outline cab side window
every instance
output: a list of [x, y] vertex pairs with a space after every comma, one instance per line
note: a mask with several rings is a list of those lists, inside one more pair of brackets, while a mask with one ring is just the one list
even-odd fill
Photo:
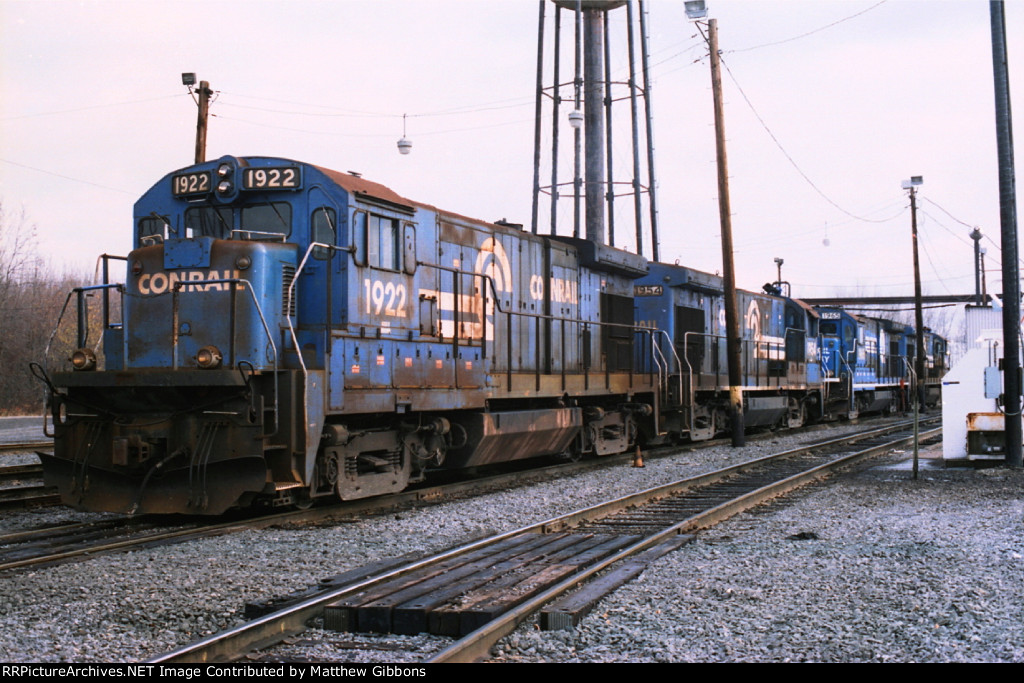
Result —
[[369, 220], [368, 231], [368, 258], [370, 266], [383, 269], [396, 271], [401, 270], [401, 258], [399, 224], [397, 219], [371, 215]]
[[[336, 244], [337, 224], [336, 212], [330, 207], [321, 207], [314, 211], [311, 218], [311, 241], [332, 246]], [[315, 247], [311, 253], [314, 258], [320, 260], [329, 260], [331, 256], [331, 251], [322, 247]]]
[[390, 271], [401, 271], [404, 263], [402, 241], [401, 222], [397, 219], [359, 211], [353, 215], [353, 232], [357, 264]]

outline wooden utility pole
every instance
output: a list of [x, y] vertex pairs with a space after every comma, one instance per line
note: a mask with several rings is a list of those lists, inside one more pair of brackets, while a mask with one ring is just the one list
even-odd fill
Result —
[[924, 409], [925, 393], [925, 351], [921, 280], [920, 275], [917, 220], [916, 215], [916, 190], [912, 183], [909, 189], [911, 204], [913, 261], [914, 272], [915, 300], [916, 353], [915, 366], [915, 377], [916, 383], [913, 400], [914, 410], [913, 469], [913, 479], [918, 479], [919, 463], [919, 414]]
[[915, 296], [915, 325], [917, 332], [916, 345], [915, 373], [917, 377], [917, 384], [918, 402], [923, 404], [924, 396], [924, 385], [926, 366], [926, 353], [925, 349], [922, 298], [919, 258], [916, 198], [916, 187], [909, 187], [911, 205], [912, 237]]
[[731, 229], [731, 212], [728, 185], [728, 173], [725, 141], [720, 62], [716, 19], [709, 19], [709, 41], [715, 122], [717, 167], [725, 297], [726, 329], [726, 345], [730, 391], [730, 408], [731, 442], [733, 447], [745, 446], [742, 385], [741, 340], [733, 260], [733, 249]]
[[195, 153], [195, 164], [205, 163], [207, 128], [208, 115], [209, 107], [209, 98], [212, 92], [207, 81], [201, 81], [198, 90], [198, 114]]

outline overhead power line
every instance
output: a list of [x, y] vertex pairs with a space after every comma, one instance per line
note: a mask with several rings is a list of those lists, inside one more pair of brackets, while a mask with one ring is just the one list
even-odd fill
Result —
[[8, 121], [45, 116], [49, 116], [80, 112], [84, 111], [109, 108], [151, 102], [180, 97], [187, 96], [187, 92], [178, 94], [162, 96], [158, 97], [91, 105], [69, 109], [48, 111], [5, 117], [1, 120]]
[[35, 167], [9, 160], [0, 158], [0, 162], [9, 164], [41, 173], [84, 184], [112, 191], [130, 195], [135, 195], [136, 193], [123, 189], [100, 184], [90, 181]]
[[835, 208], [849, 217], [859, 221], [871, 223], [886, 223], [893, 220], [906, 211], [905, 206], [899, 213], [884, 219], [872, 219], [854, 214], [840, 205], [822, 191], [800, 167], [784, 147], [761, 116], [725, 61], [721, 60], [723, 66], [753, 114], [767, 134], [801, 177], [824, 199]]
[[772, 46], [780, 45], [798, 40], [826, 30], [869, 12], [886, 3], [888, 0], [882, 0], [874, 5], [849, 16], [813, 30], [785, 39], [753, 46], [751, 47], [725, 51], [726, 54], [746, 52]]

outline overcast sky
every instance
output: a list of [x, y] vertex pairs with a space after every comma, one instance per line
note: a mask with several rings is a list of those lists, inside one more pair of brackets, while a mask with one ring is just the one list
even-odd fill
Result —
[[[130, 248], [132, 203], [165, 173], [192, 163], [196, 108], [179, 75], [193, 70], [218, 93], [212, 105], [207, 156], [279, 155], [343, 171], [354, 170], [412, 199], [487, 220], [530, 221], [538, 3], [534, 0], [130, 1], [0, 0], [2, 84], [0, 109], [0, 199], [7, 210], [24, 208], [54, 264], [91, 269], [97, 253], [125, 254]], [[900, 181], [921, 174], [921, 256], [925, 293], [973, 292], [970, 228], [976, 225], [988, 236], [989, 268], [998, 268], [999, 205], [989, 8], [985, 0], [748, 0], [709, 0], [710, 16], [717, 18], [726, 73], [724, 88], [738, 285], [753, 290], [776, 277], [774, 257], [784, 257], [783, 275], [798, 297], [857, 291], [881, 294], [912, 292], [909, 202]], [[713, 272], [721, 269], [711, 90], [706, 46], [677, 0], [648, 0], [661, 257]], [[1020, 140], [1024, 90], [1024, 2], [1008, 2], [1006, 8], [1012, 96], [1018, 99], [1016, 126]], [[628, 106], [617, 113], [616, 143], [617, 177], [630, 178]], [[624, 78], [625, 9], [611, 12], [614, 78]], [[404, 113], [413, 152], [398, 155]], [[570, 202], [562, 201], [560, 233], [571, 233]], [[632, 228], [621, 228], [618, 243], [633, 249]]]

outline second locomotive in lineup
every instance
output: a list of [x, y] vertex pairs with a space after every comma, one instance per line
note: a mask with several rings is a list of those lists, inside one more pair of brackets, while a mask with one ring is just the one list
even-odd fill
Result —
[[[71, 365], [47, 373], [55, 433], [54, 455], [42, 458], [47, 482], [58, 486], [65, 504], [90, 510], [214, 514], [254, 502], [300, 506], [322, 497], [353, 499], [397, 491], [435, 471], [545, 455], [605, 455], [671, 439], [706, 439], [726, 429], [728, 396], [721, 278], [575, 238], [533, 235], [509, 224], [478, 221], [416, 202], [358, 176], [280, 158], [225, 158], [169, 173], [135, 203], [134, 242], [123, 282], [76, 290], [79, 299], [98, 291], [105, 302], [102, 339], [89, 342], [84, 320]], [[775, 427], [895, 409], [904, 401], [913, 364], [915, 330], [889, 321], [855, 317], [839, 309], [813, 309], [792, 298], [741, 292], [745, 424]], [[946, 355], [944, 340], [926, 331], [929, 402], [935, 402]]]

